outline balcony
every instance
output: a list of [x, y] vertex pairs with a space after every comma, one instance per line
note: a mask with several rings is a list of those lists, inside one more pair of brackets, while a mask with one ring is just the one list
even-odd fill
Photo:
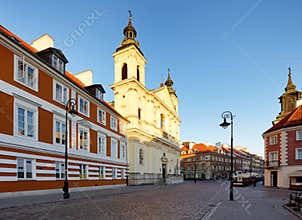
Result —
[[278, 168], [279, 166], [279, 160], [269, 160], [271, 161], [266, 161], [266, 168]]

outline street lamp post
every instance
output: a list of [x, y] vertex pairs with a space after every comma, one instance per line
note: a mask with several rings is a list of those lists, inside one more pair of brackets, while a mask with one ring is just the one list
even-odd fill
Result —
[[76, 100], [74, 99], [70, 99], [66, 102], [65, 109], [65, 118], [66, 116], [65, 125], [65, 177], [63, 189], [63, 198], [65, 199], [69, 199], [70, 195], [69, 193], [68, 174], [68, 142], [69, 140], [67, 139], [68, 135], [68, 125], [67, 127], [68, 121], [68, 113], [72, 115], [78, 114], [78, 113], [75, 108], [76, 106]]
[[196, 185], [196, 181], [197, 169], [197, 152], [198, 152], [196, 149], [195, 154], [195, 167], [194, 178], [194, 182]]
[[[230, 125], [231, 125], [231, 163], [230, 180], [230, 193], [229, 198], [232, 202], [234, 200], [233, 197], [233, 119], [234, 115], [230, 111], [226, 111], [222, 113], [223, 122], [220, 125], [221, 127], [225, 129]], [[230, 118], [231, 119], [231, 123], [227, 122], [226, 118]]]

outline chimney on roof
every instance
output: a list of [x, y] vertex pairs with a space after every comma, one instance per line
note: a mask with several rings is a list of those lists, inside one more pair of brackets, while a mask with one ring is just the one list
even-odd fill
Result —
[[54, 48], [54, 40], [49, 34], [45, 34], [36, 39], [32, 41], [31, 46], [32, 46], [36, 49], [38, 50], [36, 51], [41, 51], [46, 49], [50, 47]]
[[85, 86], [89, 86], [93, 84], [93, 74], [92, 70], [86, 70], [84, 71], [83, 71], [79, 73], [74, 75], [75, 77], [85, 84]]
[[302, 99], [300, 99], [296, 101], [296, 107], [300, 106], [301, 104], [302, 106]]

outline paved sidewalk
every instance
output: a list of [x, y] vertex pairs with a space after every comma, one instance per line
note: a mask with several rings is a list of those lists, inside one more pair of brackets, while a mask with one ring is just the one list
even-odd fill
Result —
[[228, 201], [228, 189], [227, 182], [196, 182], [185, 182], [185, 184], [153, 186], [144, 186], [126, 187], [71, 193], [71, 199], [67, 200], [62, 200], [62, 194], [57, 194], [0, 199], [0, 219], [140, 219], [200, 219], [205, 220], [214, 219], [245, 219], [243, 220], [256, 219], [293, 220], [298, 219], [281, 206], [288, 200], [288, 191], [280, 190], [268, 189], [261, 186], [241, 188], [235, 188], [234, 197], [237, 201]]

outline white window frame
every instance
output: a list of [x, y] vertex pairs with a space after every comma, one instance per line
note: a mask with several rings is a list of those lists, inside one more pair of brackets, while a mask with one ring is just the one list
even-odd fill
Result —
[[301, 158], [298, 158], [298, 151], [301, 150], [302, 152], [302, 148], [296, 148], [295, 151], [295, 159], [298, 160], [302, 160], [302, 156]]
[[[97, 111], [97, 121], [102, 124], [105, 125], [106, 125], [106, 111], [102, 110], [104, 109], [98, 108]], [[100, 118], [99, 113], [100, 115], [100, 110], [102, 113], [102, 118]]]
[[[278, 151], [273, 151], [269, 152], [269, 162], [272, 161], [278, 161]], [[271, 154], [272, 155], [276, 155], [276, 158], [272, 158]]]
[[124, 123], [120, 120], [119, 123], [119, 129], [120, 127], [119, 132], [124, 135], [126, 134], [125, 130], [126, 128], [126, 124]]
[[277, 135], [273, 135], [269, 137], [269, 145], [273, 145], [278, 144], [278, 136]]
[[[22, 137], [23, 138], [33, 140], [38, 140], [38, 109], [36, 105], [33, 105], [26, 102], [22, 100], [18, 99], [15, 98], [14, 107], [14, 136]], [[18, 134], [18, 108], [20, 108], [24, 109], [26, 113], [24, 116], [24, 123], [25, 135]], [[28, 111], [33, 112], [33, 137], [27, 136], [27, 128], [28, 130], [27, 121], [27, 113]]]
[[[16, 161], [17, 165], [16, 170], [17, 176], [17, 180], [31, 180], [36, 179], [36, 163], [34, 159], [30, 159], [26, 158], [18, 157]], [[23, 173], [24, 177], [23, 178], [19, 178], [18, 175], [18, 160], [23, 160]], [[31, 178], [27, 178], [26, 175], [27, 172], [26, 167], [27, 169], [26, 164], [27, 161], [31, 161], [31, 168], [32, 168], [31, 170], [32, 176]]]
[[[85, 127], [78, 124], [78, 150], [82, 150], [85, 151], [90, 152], [90, 129]], [[83, 130], [85, 132], [87, 132], [87, 149], [81, 148], [80, 141], [80, 131]]]
[[[53, 80], [53, 100], [54, 100], [64, 105], [66, 105], [67, 100], [69, 100], [69, 88], [66, 86], [65, 86], [61, 83], [55, 80]], [[58, 85], [62, 87], [61, 101], [60, 99], [57, 99], [56, 86], [57, 85]], [[64, 97], [64, 89], [66, 89], [66, 96], [64, 100]]]
[[[62, 129], [62, 123], [65, 124], [66, 124], [66, 119], [62, 119], [64, 118], [57, 115], [54, 115], [53, 118], [53, 144], [61, 146], [65, 146], [65, 142], [64, 144], [60, 143], [57, 143], [56, 140], [56, 123], [57, 121], [61, 123], [60, 127], [61, 137], [61, 141], [62, 139], [62, 134], [63, 136]], [[70, 131], [69, 133], [70, 125], [69, 127], [70, 122], [68, 119], [67, 124], [67, 128], [66, 128], [68, 132], [67, 133], [67, 137], [66, 139], [68, 148], [70, 145], [70, 137], [69, 139], [70, 135]], [[64, 135], [65, 137], [65, 132]]]
[[[59, 180], [64, 179], [65, 177], [65, 164], [61, 162], [56, 162], [55, 164], [56, 168], [55, 166], [56, 175], [56, 179]], [[57, 177], [57, 173], [59, 173], [59, 177]], [[59, 169], [57, 169], [57, 164], [59, 167]], [[58, 170], [59, 172], [56, 171]]]
[[[107, 144], [107, 140], [106, 135], [102, 133], [98, 133], [97, 138], [97, 148], [98, 154], [103, 155], [101, 156], [105, 157], [107, 152], [106, 153]], [[104, 147], [103, 145], [104, 149], [103, 152], [100, 151], [100, 138], [104, 138]]]
[[[88, 117], [89, 117], [90, 113], [90, 102], [86, 99], [79, 95], [78, 96], [78, 112]], [[81, 100], [82, 98], [83, 102], [87, 102], [87, 113], [86, 113], [82, 111], [81, 110], [80, 103], [81, 105]]]
[[106, 175], [105, 168], [104, 166], [99, 166], [99, 179], [105, 179], [105, 173]]
[[120, 159], [122, 160], [126, 160], [127, 156], [127, 145], [125, 141], [120, 141]]
[[301, 141], [302, 139], [302, 130], [297, 130], [296, 133], [296, 141]]
[[[118, 157], [118, 140], [114, 139], [116, 138], [111, 138], [111, 144], [110, 142], [111, 147], [110, 145], [111, 153], [111, 157], [117, 159]], [[113, 156], [113, 151], [114, 153], [113, 148], [113, 142], [117, 143], [116, 144], [115, 156], [114, 154]]]
[[110, 128], [113, 130], [117, 131], [117, 126], [118, 128], [117, 124], [117, 120], [118, 121], [116, 117], [110, 116]]
[[[34, 91], [38, 92], [38, 69], [29, 63], [25, 61], [24, 57], [22, 57], [22, 58], [16, 55], [14, 55], [14, 80], [19, 83], [29, 88], [34, 90]], [[18, 79], [18, 61], [21, 61], [23, 64], [23, 72], [24, 76], [23, 77], [25, 78], [25, 82], [22, 82], [22, 81]], [[24, 65], [29, 66], [32, 70], [33, 68], [33, 86], [30, 86], [28, 82], [28, 68], [24, 69]]]
[[[52, 54], [52, 62], [51, 60], [52, 64], [52, 68], [53, 67], [57, 70], [62, 73], [64, 73], [64, 63], [59, 57], [54, 54]], [[54, 62], [54, 61], [56, 60], [56, 66]]]
[[117, 179], [117, 168], [116, 167], [112, 167], [112, 179]]
[[89, 168], [88, 170], [88, 164], [81, 164], [79, 165], [80, 169], [79, 176], [80, 174], [80, 179], [88, 179], [88, 175], [89, 177], [88, 172]]
[[96, 91], [95, 89], [96, 95], [95, 93], [96, 97], [97, 98], [102, 101], [103, 101], [103, 94], [100, 90], [96, 88]]
[[122, 168], [121, 171], [121, 178], [124, 179], [126, 178], [126, 169]]

